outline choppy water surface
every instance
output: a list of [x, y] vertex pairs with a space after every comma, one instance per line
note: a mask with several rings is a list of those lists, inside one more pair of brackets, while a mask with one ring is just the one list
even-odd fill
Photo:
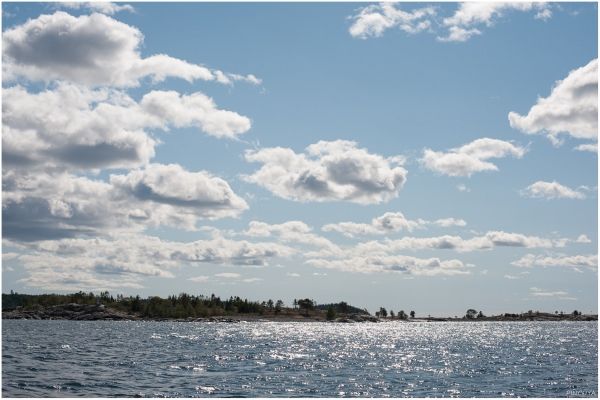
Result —
[[598, 396], [598, 322], [530, 322], [333, 324], [321, 323], [254, 323], [232, 324], [204, 323], [109, 322], [2, 320], [2, 396], [7, 397], [163, 397], [213, 396], [278, 397], [341, 397], [461, 396], [493, 397], [510, 396], [533, 397]]

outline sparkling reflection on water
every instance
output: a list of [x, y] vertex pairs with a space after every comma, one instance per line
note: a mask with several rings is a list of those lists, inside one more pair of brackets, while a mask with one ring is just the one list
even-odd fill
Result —
[[321, 323], [245, 323], [239, 324], [205, 323], [44, 321], [2, 320], [2, 393], [4, 397], [210, 397], [400, 397], [404, 396], [467, 397], [566, 397], [571, 389], [592, 397], [598, 397], [598, 322], [528, 322], [335, 324]]

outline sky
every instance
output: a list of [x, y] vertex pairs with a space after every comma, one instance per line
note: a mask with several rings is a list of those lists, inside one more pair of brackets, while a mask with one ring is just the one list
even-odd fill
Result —
[[470, 307], [488, 315], [532, 311], [598, 312], [598, 3], [6, 3], [2, 3], [2, 291], [34, 294], [85, 292], [164, 297], [183, 292], [262, 301], [310, 298], [322, 304], [344, 301], [373, 313], [381, 308], [424, 316], [462, 316]]

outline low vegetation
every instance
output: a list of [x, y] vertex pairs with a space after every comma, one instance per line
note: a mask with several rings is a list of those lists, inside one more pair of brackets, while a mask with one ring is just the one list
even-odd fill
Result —
[[[113, 296], [107, 291], [98, 294], [80, 292], [69, 294], [50, 294], [32, 295], [13, 293], [2, 295], [2, 307], [3, 311], [21, 307], [26, 310], [33, 310], [70, 304], [93, 305], [99, 301], [105, 306], [127, 314], [150, 319], [174, 319], [222, 317], [241, 315], [251, 315], [260, 317], [301, 319], [334, 320], [340, 317], [344, 319], [350, 315], [370, 315], [367, 310], [352, 306], [345, 302], [318, 305], [314, 299], [294, 299], [291, 307], [287, 307], [282, 300], [252, 301], [235, 296], [225, 299], [216, 296], [192, 295], [185, 293], [169, 296], [165, 299], [158, 296], [142, 298], [138, 295], [126, 297], [121, 295]], [[419, 318], [418, 320], [440, 321], [465, 320], [495, 321], [534, 320], [546, 321], [561, 320], [597, 320], [597, 315], [582, 316], [582, 312], [577, 310], [569, 313], [562, 312], [547, 313], [530, 310], [526, 313], [508, 313], [488, 317], [481, 311], [469, 308], [463, 317], [435, 318]], [[375, 314], [380, 320], [410, 320], [417, 320], [415, 310], [407, 314], [402, 309], [396, 313], [391, 309], [388, 314], [386, 307], [381, 307]]]

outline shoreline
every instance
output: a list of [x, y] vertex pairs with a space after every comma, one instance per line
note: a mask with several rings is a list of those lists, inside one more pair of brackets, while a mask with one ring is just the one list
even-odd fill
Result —
[[108, 321], [136, 321], [169, 322], [240, 323], [296, 322], [307, 323], [321, 322], [336, 323], [406, 323], [429, 322], [464, 322], [468, 323], [485, 322], [519, 322], [544, 321], [548, 322], [559, 321], [571, 322], [582, 321], [598, 321], [598, 315], [586, 314], [588, 315], [536, 313], [528, 313], [508, 316], [492, 316], [480, 318], [439, 318], [435, 317], [402, 319], [382, 318], [365, 314], [354, 314], [344, 315], [332, 320], [327, 320], [323, 312], [314, 311], [308, 316], [288, 310], [276, 315], [242, 314], [226, 316], [175, 318], [144, 317], [136, 314], [123, 312], [111, 307], [70, 303], [70, 304], [48, 307], [39, 306], [29, 309], [19, 307], [2, 309], [2, 319], [51, 320]]

